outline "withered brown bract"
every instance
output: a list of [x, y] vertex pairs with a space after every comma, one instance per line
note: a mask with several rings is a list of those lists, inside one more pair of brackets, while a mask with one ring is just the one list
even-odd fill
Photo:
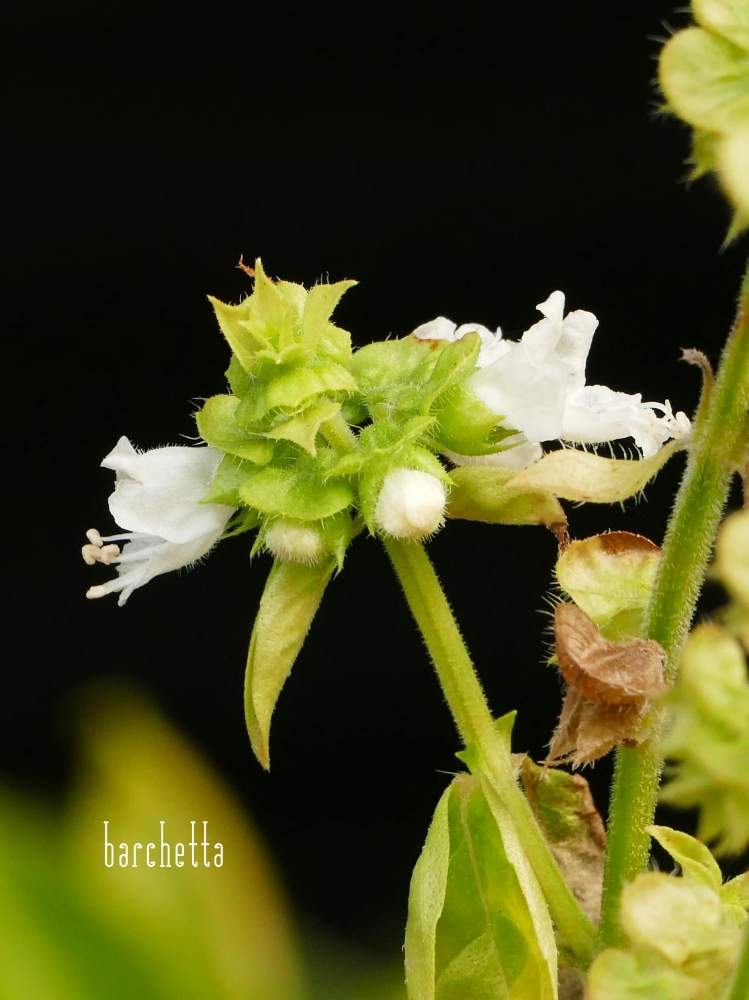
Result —
[[568, 686], [559, 720], [550, 743], [548, 762], [568, 760], [575, 766], [595, 761], [619, 744], [633, 745], [643, 739], [642, 725], [651, 697], [663, 689], [664, 651], [655, 641], [640, 639], [612, 642], [603, 638], [594, 622], [573, 603], [561, 603], [555, 609], [554, 628], [558, 667]]

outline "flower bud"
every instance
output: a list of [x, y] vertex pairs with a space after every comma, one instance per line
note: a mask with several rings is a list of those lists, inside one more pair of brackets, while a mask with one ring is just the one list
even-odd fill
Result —
[[434, 475], [416, 470], [399, 468], [391, 471], [384, 479], [375, 510], [375, 523], [387, 534], [397, 538], [418, 540], [434, 533], [444, 524], [446, 497], [446, 486]]
[[328, 552], [321, 529], [315, 524], [286, 518], [278, 518], [269, 525], [265, 534], [264, 543], [273, 556], [282, 560], [307, 565], [316, 565]]

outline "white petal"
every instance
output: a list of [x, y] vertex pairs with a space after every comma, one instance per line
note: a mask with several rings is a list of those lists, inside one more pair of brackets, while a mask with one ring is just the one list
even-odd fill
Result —
[[426, 323], [422, 324], [412, 331], [412, 335], [419, 339], [440, 340], [446, 340], [450, 341], [455, 340], [456, 324], [444, 317], [440, 316]]
[[559, 438], [567, 391], [567, 374], [563, 367], [550, 363], [535, 363], [522, 343], [513, 345], [504, 355], [492, 364], [475, 372], [469, 380], [469, 386], [478, 398], [496, 414], [503, 417], [505, 425], [523, 433], [529, 441], [538, 442]]
[[551, 293], [546, 300], [536, 306], [537, 310], [546, 318], [555, 324], [561, 324], [564, 314], [565, 300], [565, 296], [563, 292], [556, 290]]
[[211, 448], [169, 447], [150, 451], [136, 456], [130, 463], [133, 470], [133, 478], [118, 478], [113, 494], [109, 497], [109, 508], [117, 524], [128, 530], [158, 536], [172, 542], [182, 543], [211, 532], [221, 531], [232, 512], [231, 506], [198, 503], [207, 491], [221, 457], [221, 453]]
[[646, 458], [652, 455], [672, 436], [669, 418], [658, 417], [650, 405], [642, 403], [641, 395], [618, 392], [604, 386], [587, 386], [570, 395], [565, 409], [562, 439], [578, 443], [596, 443], [632, 437]]
[[138, 453], [127, 437], [121, 436], [112, 451], [105, 456], [101, 463], [101, 467], [115, 471], [118, 477], [134, 477]]

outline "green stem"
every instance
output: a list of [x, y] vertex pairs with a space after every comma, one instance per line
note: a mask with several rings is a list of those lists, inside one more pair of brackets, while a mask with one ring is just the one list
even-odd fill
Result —
[[745, 1000], [749, 995], [749, 924], [747, 924], [744, 934], [742, 946], [737, 966], [734, 972], [734, 976], [730, 986], [725, 995], [725, 1000]]
[[582, 911], [565, 881], [538, 825], [529, 803], [520, 789], [514, 776], [510, 755], [501, 744], [480, 682], [436, 573], [423, 546], [417, 542], [385, 541], [385, 547], [402, 586], [409, 606], [425, 641], [445, 696], [463, 742], [476, 748], [486, 770], [486, 777], [507, 810], [546, 899], [553, 920], [566, 947], [580, 965], [587, 965], [591, 958], [594, 935], [592, 925]]
[[[742, 285], [735, 325], [725, 346], [715, 384], [695, 423], [691, 452], [676, 499], [663, 546], [659, 572], [646, 619], [646, 636], [660, 643], [667, 655], [666, 680], [673, 681], [677, 673], [679, 652], [691, 624], [739, 452], [749, 400], [749, 269]], [[647, 866], [651, 840], [644, 829], [653, 821], [663, 765], [656, 738], [637, 749], [621, 749], [617, 755], [611, 796], [601, 924], [601, 942], [604, 946], [619, 943], [623, 938], [618, 923], [619, 897], [624, 884]]]
[[331, 446], [345, 452], [351, 451], [357, 447], [357, 438], [344, 418], [339, 412], [320, 426], [320, 431]]

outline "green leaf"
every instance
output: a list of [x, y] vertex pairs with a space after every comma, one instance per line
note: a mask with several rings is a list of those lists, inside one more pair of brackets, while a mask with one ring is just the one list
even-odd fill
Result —
[[530, 804], [566, 881], [585, 913], [595, 925], [599, 919], [603, 880], [604, 851], [606, 842], [605, 827], [593, 800], [588, 783], [580, 774], [571, 774], [560, 769], [539, 766], [525, 756], [521, 769], [522, 784]]
[[527, 870], [517, 871], [522, 852], [508, 823], [499, 824], [476, 779], [463, 775], [456, 777], [439, 802], [423, 850], [414, 871], [411, 886], [405, 951], [407, 987], [410, 1000], [491, 1000], [541, 1000], [556, 997], [556, 973], [554, 953], [546, 950], [548, 942], [540, 942], [534, 914], [535, 900], [529, 901]]
[[616, 641], [628, 636], [643, 636], [643, 615], [651, 595], [660, 559], [660, 549], [646, 538], [627, 532], [611, 532], [571, 542], [556, 562], [556, 576], [558, 584], [595, 623], [607, 640]]
[[723, 884], [720, 891], [721, 896], [721, 900], [724, 904], [735, 905], [749, 910], [749, 872], [745, 872]]
[[611, 459], [576, 449], [566, 448], [546, 454], [542, 459], [516, 474], [511, 484], [517, 489], [541, 490], [563, 499], [580, 502], [609, 503], [619, 502], [639, 493], [673, 455], [684, 447], [683, 441], [672, 441], [651, 457], [637, 460]]
[[322, 424], [334, 416], [340, 409], [340, 403], [323, 398], [314, 402], [298, 415], [278, 424], [265, 434], [267, 438], [288, 440], [298, 445], [312, 455], [316, 455], [316, 438]]
[[436, 412], [438, 423], [436, 435], [440, 450], [448, 450], [463, 455], [484, 455], [496, 453], [502, 440], [516, 432], [500, 426], [501, 419], [483, 403], [464, 385], [458, 385], [450, 390]]
[[272, 442], [250, 434], [237, 423], [237, 412], [241, 404], [238, 398], [228, 395], [217, 395], [208, 399], [201, 410], [196, 415], [196, 420], [201, 437], [212, 446], [259, 465], [267, 464], [273, 456], [274, 447]]
[[333, 571], [334, 562], [330, 560], [315, 566], [306, 566], [289, 562], [274, 562], [261, 599], [250, 642], [245, 679], [245, 717], [253, 750], [258, 760], [267, 771], [270, 767], [269, 743], [271, 720], [277, 700], [303, 644]]
[[342, 366], [332, 361], [320, 361], [309, 367], [294, 367], [272, 379], [267, 385], [265, 399], [265, 412], [278, 408], [291, 411], [295, 411], [312, 397], [326, 392], [353, 392], [356, 388], [356, 382], [350, 372]]
[[716, 146], [716, 167], [722, 184], [732, 204], [737, 208], [739, 217], [737, 224], [740, 228], [746, 228], [746, 217], [749, 211], [749, 125], [724, 137]]
[[525, 525], [542, 524], [548, 526], [567, 523], [565, 512], [554, 496], [549, 492], [539, 489], [514, 486], [517, 474], [514, 470], [497, 467], [475, 466], [464, 466], [452, 470], [451, 475], [454, 487], [449, 499], [448, 516], [452, 518], [482, 521], [487, 523]]
[[[310, 355], [318, 352], [319, 345], [324, 341], [331, 325], [329, 321], [332, 314], [345, 292], [356, 285], [356, 281], [345, 280], [332, 284], [319, 284], [312, 287], [307, 294], [303, 315], [303, 345]], [[332, 345], [335, 353], [342, 354], [341, 360], [345, 360], [350, 354], [350, 340], [348, 346], [348, 351], [340, 351], [341, 340], [334, 334], [333, 344], [328, 344], [328, 351]], [[344, 331], [337, 330], [338, 334]]]
[[265, 514], [280, 515], [301, 520], [319, 520], [336, 514], [350, 506], [354, 498], [351, 488], [341, 480], [330, 479], [323, 481], [314, 474], [315, 470], [298, 461], [293, 468], [266, 467], [252, 472], [240, 489], [240, 496], [245, 503]]
[[693, 126], [710, 131], [729, 132], [735, 129], [749, 126], [749, 53], [723, 38], [699, 28], [689, 28], [675, 34], [666, 44], [661, 52], [659, 73], [660, 83], [670, 105], [677, 115]]
[[480, 342], [477, 334], [470, 334], [456, 342], [424, 340], [410, 336], [402, 339], [377, 342], [360, 349], [354, 354], [352, 368], [371, 415], [377, 421], [394, 415], [428, 414], [443, 394], [463, 380], [474, 370]]
[[423, 403], [425, 410], [430, 410], [445, 392], [465, 381], [474, 372], [481, 345], [479, 334], [474, 332], [468, 334], [453, 342], [446, 341], [436, 352], [437, 360], [423, 388], [424, 392]]
[[607, 949], [598, 956], [589, 969], [586, 981], [586, 1000], [690, 1000], [697, 1000], [700, 996], [696, 982], [664, 963], [655, 963], [649, 958], [616, 949]]
[[646, 829], [647, 833], [661, 845], [681, 868], [685, 878], [694, 880], [718, 890], [722, 883], [721, 869], [706, 846], [687, 834], [664, 826], [649, 825]]
[[256, 362], [256, 353], [259, 347], [269, 347], [269, 341], [265, 338], [260, 339], [249, 332], [246, 327], [245, 320], [247, 313], [247, 299], [238, 305], [229, 305], [212, 296], [207, 296], [214, 310], [219, 327], [239, 365], [247, 372], [252, 372]]
[[734, 512], [725, 519], [721, 526], [717, 539], [715, 557], [715, 569], [721, 581], [733, 598], [745, 607], [749, 607], [749, 508]]
[[745, 0], [692, 0], [692, 10], [697, 21], [704, 27], [743, 48], [749, 51], [749, 9]]
[[202, 499], [201, 503], [215, 503], [238, 507], [242, 504], [239, 489], [249, 474], [252, 467], [245, 461], [231, 454], [226, 454], [220, 462], [207, 493]]
[[253, 390], [254, 382], [254, 378], [246, 372], [235, 355], [232, 355], [230, 362], [225, 374], [231, 393], [235, 396], [242, 398], [248, 394]]

